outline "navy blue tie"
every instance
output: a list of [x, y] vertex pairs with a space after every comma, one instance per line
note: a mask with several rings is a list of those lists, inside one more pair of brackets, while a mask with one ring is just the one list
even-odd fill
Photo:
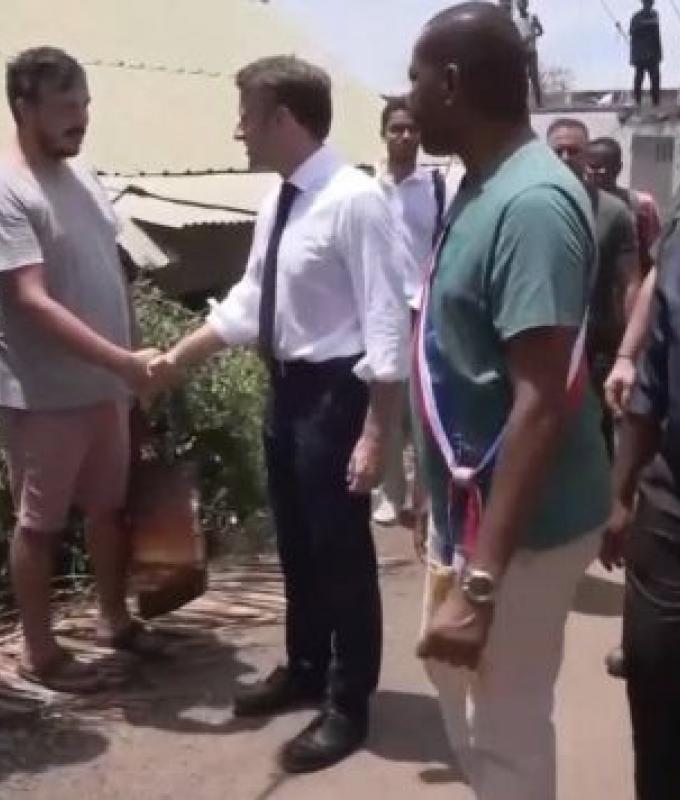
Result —
[[260, 353], [265, 360], [269, 362], [274, 359], [274, 335], [276, 304], [277, 261], [280, 242], [294, 200], [299, 190], [293, 183], [284, 182], [280, 191], [274, 225], [268, 243], [263, 270], [261, 288], [261, 296], [259, 314], [258, 347]]

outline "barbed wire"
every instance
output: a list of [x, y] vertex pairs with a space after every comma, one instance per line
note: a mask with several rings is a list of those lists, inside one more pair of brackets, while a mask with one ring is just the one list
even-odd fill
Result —
[[212, 70], [201, 67], [173, 66], [156, 63], [149, 63], [141, 61], [91, 59], [81, 61], [82, 66], [158, 73], [162, 73], [176, 75], [182, 75], [190, 77], [197, 76], [215, 79], [220, 79], [229, 76], [225, 72], [217, 70]]
[[224, 167], [219, 168], [205, 168], [195, 169], [189, 168], [182, 170], [159, 169], [159, 170], [114, 170], [96, 169], [98, 177], [125, 178], [154, 178], [177, 177], [198, 177], [213, 176], [236, 175], [255, 175], [260, 174], [249, 170]]
[[[214, 79], [231, 78], [231, 74], [225, 71], [205, 68], [198, 66], [171, 65], [162, 63], [157, 63], [127, 59], [108, 59], [93, 58], [80, 60], [81, 66], [134, 71], [140, 72], [159, 73], [192, 77], [201, 77]], [[11, 61], [12, 56], [0, 49], [0, 58], [5, 62]]]
[[600, 0], [600, 4], [605, 12], [610, 18], [614, 24], [616, 30], [619, 35], [628, 43], [629, 41], [629, 37], [618, 18], [614, 13], [606, 1], [607, 0]]

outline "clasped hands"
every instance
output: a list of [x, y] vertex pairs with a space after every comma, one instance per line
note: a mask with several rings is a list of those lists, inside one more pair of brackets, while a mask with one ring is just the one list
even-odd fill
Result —
[[155, 348], [145, 348], [128, 352], [121, 370], [122, 376], [134, 392], [145, 400], [151, 400], [155, 395], [179, 382], [182, 376], [182, 370], [177, 366], [170, 350], [166, 354]]

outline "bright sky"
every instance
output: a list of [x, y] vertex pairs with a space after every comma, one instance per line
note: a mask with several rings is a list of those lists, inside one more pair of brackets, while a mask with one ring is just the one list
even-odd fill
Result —
[[[440, 0], [269, 0], [272, 4], [290, 12], [305, 29], [318, 39], [320, 45], [337, 56], [347, 69], [380, 91], [394, 90], [406, 85], [405, 77], [411, 48], [421, 26], [431, 15], [453, 3]], [[631, 81], [627, 44], [617, 32], [603, 5], [611, 9], [627, 32], [630, 17], [640, 6], [639, 0], [532, 0], [531, 9], [540, 17], [546, 32], [540, 43], [540, 57], [545, 66], [567, 66], [575, 75], [575, 88], [627, 88]], [[662, 80], [665, 86], [680, 86], [680, 0], [657, 0], [656, 5], [661, 17], [665, 56], [662, 68]]]

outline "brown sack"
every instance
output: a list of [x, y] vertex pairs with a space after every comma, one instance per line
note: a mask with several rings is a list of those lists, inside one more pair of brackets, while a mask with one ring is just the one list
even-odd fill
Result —
[[203, 593], [207, 584], [207, 574], [205, 544], [200, 524], [198, 484], [195, 465], [189, 462], [142, 461], [134, 465], [131, 481], [128, 509], [131, 532], [132, 585], [138, 596], [139, 615], [148, 618], [175, 610]]

